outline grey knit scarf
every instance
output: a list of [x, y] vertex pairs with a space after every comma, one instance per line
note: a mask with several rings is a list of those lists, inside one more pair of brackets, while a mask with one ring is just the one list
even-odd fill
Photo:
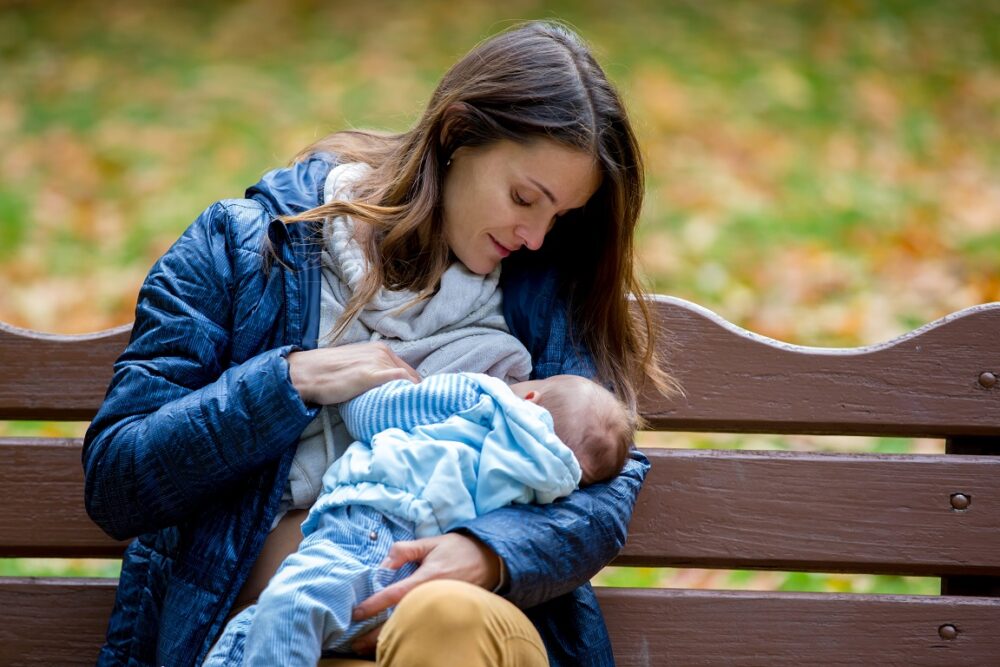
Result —
[[[475, 274], [456, 261], [445, 271], [437, 291], [428, 298], [417, 302], [417, 292], [381, 288], [337, 341], [337, 345], [368, 341], [382, 341], [423, 376], [435, 373], [461, 371], [485, 373], [509, 382], [526, 380], [531, 370], [530, 355], [521, 343], [509, 333], [502, 314], [499, 284], [499, 267], [486, 276]], [[368, 269], [367, 259], [356, 238], [354, 221], [345, 215], [327, 220], [324, 229], [320, 330], [320, 346], [329, 344], [329, 334]], [[282, 503], [281, 514], [291, 508], [311, 507], [321, 489], [321, 479], [326, 469], [354, 440], [346, 430], [335, 406], [325, 406], [301, 436]], [[360, 164], [344, 164], [334, 168], [327, 177], [324, 200], [350, 200], [352, 186], [369, 168]]]

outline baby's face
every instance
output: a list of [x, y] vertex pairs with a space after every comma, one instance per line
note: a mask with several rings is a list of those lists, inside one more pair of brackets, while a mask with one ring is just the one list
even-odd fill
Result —
[[[571, 422], [590, 421], [591, 409], [595, 407], [602, 396], [590, 390], [591, 382], [582, 377], [571, 375], [556, 375], [544, 379], [527, 381], [509, 385], [516, 396], [537, 404], [550, 412], [556, 431], [565, 442], [562, 434], [567, 433]], [[566, 442], [571, 448], [574, 443]]]
[[598, 416], [606, 411], [601, 403], [606, 397], [600, 392], [593, 390], [592, 382], [579, 376], [561, 375], [544, 379], [511, 384], [512, 391], [521, 398], [535, 403], [546, 409], [551, 414], [556, 435], [572, 450], [581, 467], [583, 484], [597, 480], [595, 457], [595, 448], [605, 447], [604, 438], [594, 437], [604, 429]]

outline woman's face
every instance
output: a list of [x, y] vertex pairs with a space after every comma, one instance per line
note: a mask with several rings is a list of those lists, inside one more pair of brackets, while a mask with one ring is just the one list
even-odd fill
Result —
[[490, 273], [506, 256], [522, 247], [537, 251], [558, 216], [584, 205], [598, 188], [600, 176], [593, 158], [590, 154], [547, 139], [537, 139], [525, 144], [504, 140], [480, 147], [461, 147], [454, 152], [446, 172], [443, 189], [443, 230], [450, 249], [470, 271], [483, 275]]

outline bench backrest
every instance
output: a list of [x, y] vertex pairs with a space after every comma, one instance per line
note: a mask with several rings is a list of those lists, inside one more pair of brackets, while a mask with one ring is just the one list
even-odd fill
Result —
[[[1000, 303], [961, 311], [884, 345], [846, 350], [795, 347], [751, 334], [690, 303], [662, 297], [655, 307], [667, 362], [687, 393], [668, 401], [645, 396], [641, 407], [652, 428], [661, 430], [803, 434], [930, 436], [947, 440], [946, 455], [897, 455], [658, 449], [647, 451], [654, 465], [638, 503], [619, 565], [911, 574], [942, 577], [942, 596], [918, 596], [683, 590], [599, 589], [619, 665], [892, 663], [897, 664], [988, 664], [1000, 654], [1000, 347]], [[24, 438], [0, 440], [0, 556], [83, 557], [119, 555], [124, 547], [97, 530], [83, 511], [79, 440]], [[87, 420], [103, 399], [114, 360], [127, 343], [128, 326], [88, 336], [51, 336], [0, 326], [0, 419]], [[5, 578], [0, 579], [0, 664], [92, 664], [115, 593], [113, 580]]]

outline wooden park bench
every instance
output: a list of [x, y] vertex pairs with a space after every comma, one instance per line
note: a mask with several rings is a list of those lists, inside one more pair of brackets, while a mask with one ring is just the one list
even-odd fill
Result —
[[[642, 411], [656, 430], [742, 433], [876, 435], [945, 439], [946, 454], [902, 455], [655, 449], [646, 452], [654, 463], [632, 521], [628, 543], [616, 565], [920, 575], [941, 578], [941, 596], [604, 588], [598, 590], [619, 665], [816, 664], [927, 665], [1000, 665], [1000, 302], [964, 310], [881, 346], [841, 350], [794, 347], [753, 335], [694, 305], [665, 297], [657, 306], [671, 368], [687, 394], [670, 402], [645, 400]], [[118, 557], [124, 548], [97, 529], [84, 513], [79, 440], [36, 438], [0, 439], [0, 557]], [[0, 326], [0, 420], [87, 420], [93, 416], [106, 390], [112, 362], [127, 343], [129, 327], [83, 336], [54, 336]], [[103, 636], [116, 585], [112, 579], [0, 578], [0, 665], [92, 665]]]

